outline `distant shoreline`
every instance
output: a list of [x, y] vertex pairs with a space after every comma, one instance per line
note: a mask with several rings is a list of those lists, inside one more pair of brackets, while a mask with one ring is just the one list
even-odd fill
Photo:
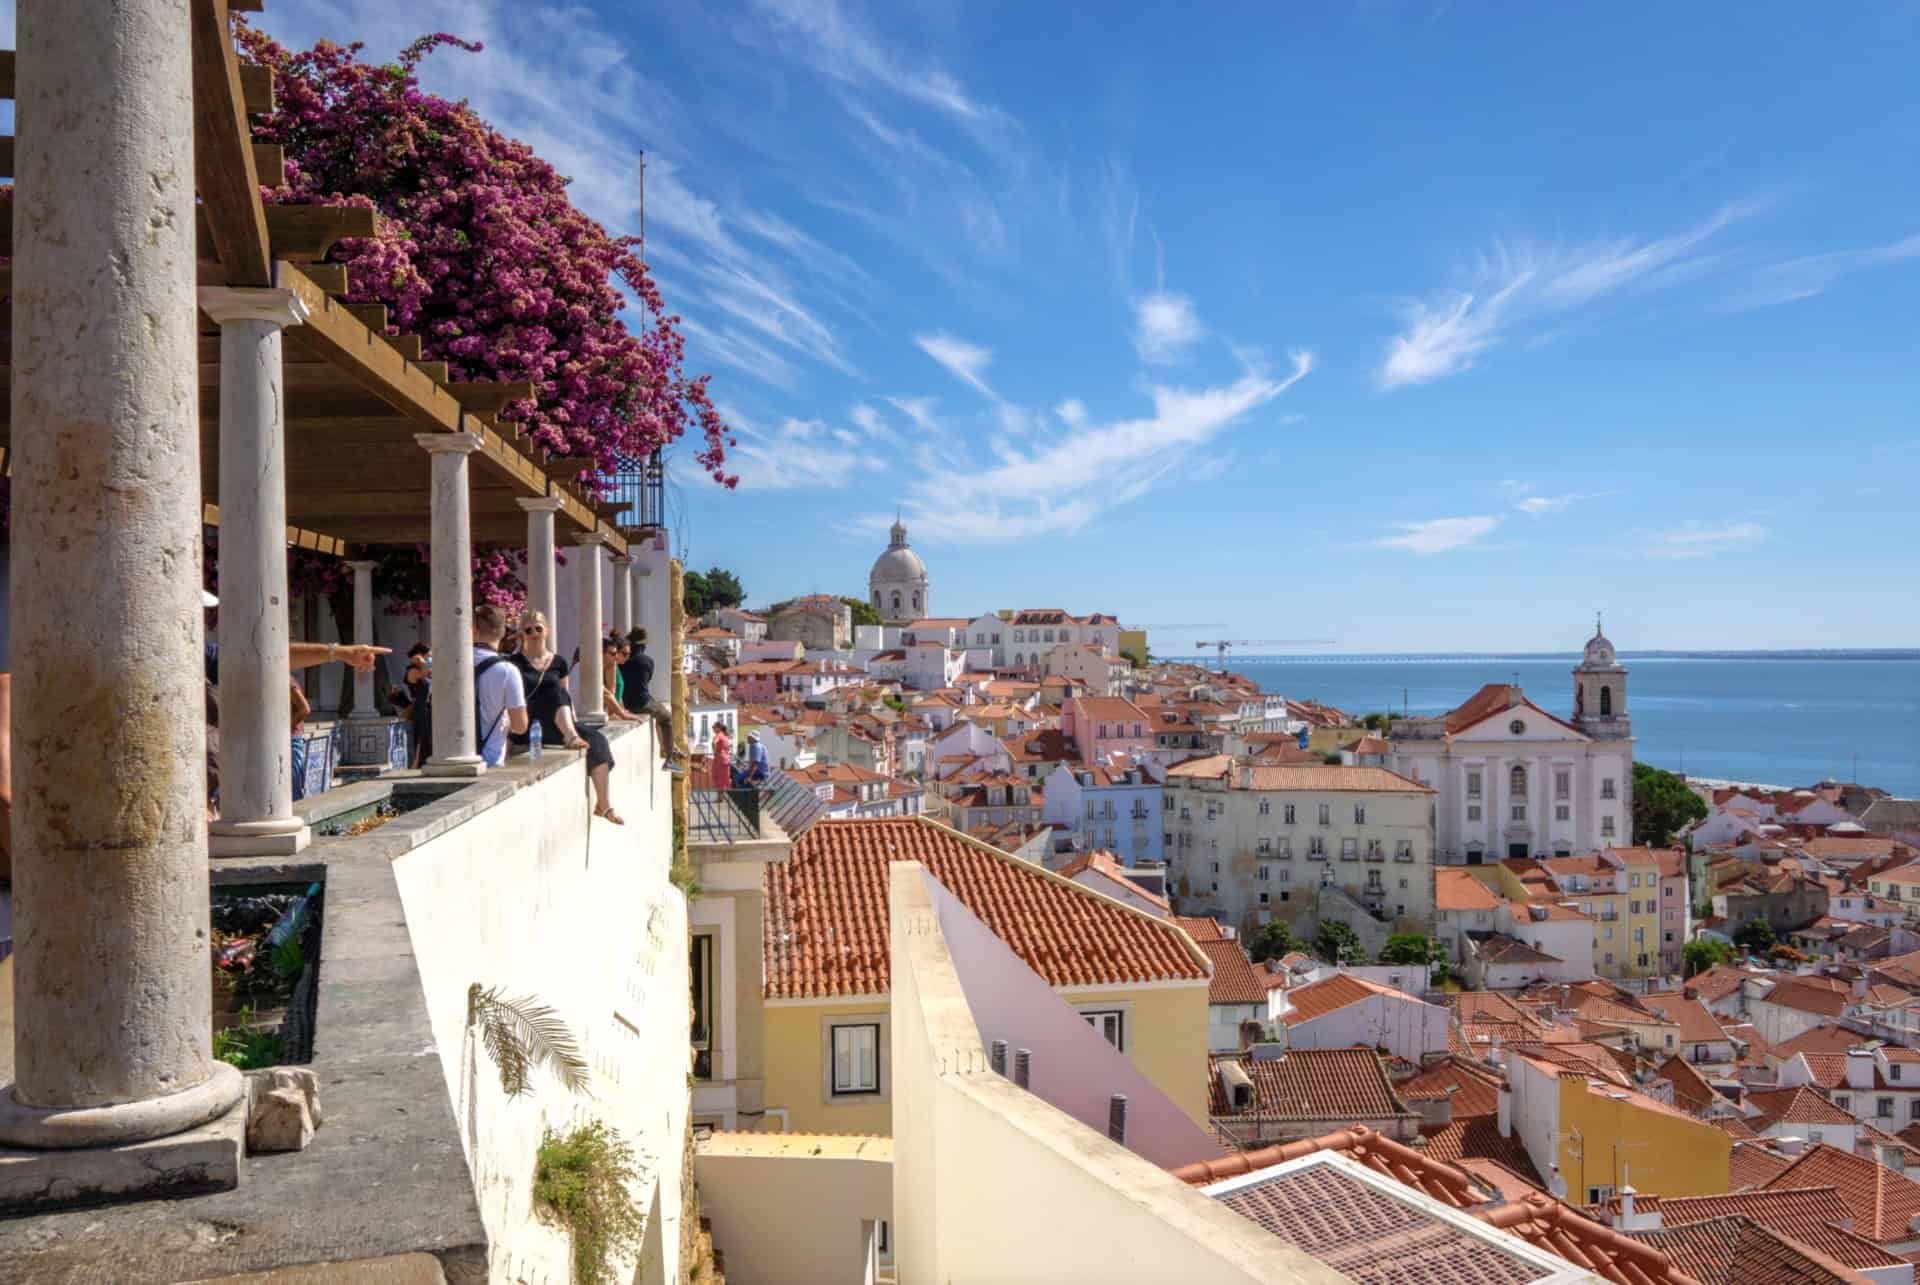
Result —
[[[1404, 662], [1445, 663], [1488, 661], [1514, 661], [1531, 662], [1580, 661], [1581, 652], [1526, 652], [1350, 653], [1284, 652], [1228, 656], [1228, 664], [1277, 663], [1381, 663]], [[1920, 662], [1920, 649], [1888, 649], [1691, 650], [1658, 650], [1622, 651], [1617, 653], [1622, 662], [1635, 660], [1868, 661]], [[1211, 655], [1170, 655], [1156, 658], [1168, 662], [1219, 662]]]

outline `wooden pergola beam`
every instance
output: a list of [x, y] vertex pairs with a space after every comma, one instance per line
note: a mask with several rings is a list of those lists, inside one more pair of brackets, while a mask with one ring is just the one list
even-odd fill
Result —
[[232, 38], [228, 0], [191, 0], [195, 166], [199, 213], [229, 285], [263, 287], [273, 284], [273, 257], [265, 213], [259, 194], [259, 180]]
[[274, 73], [272, 68], [260, 64], [246, 63], [239, 67], [244, 109], [249, 115], [271, 113], [277, 105]]
[[[511, 402], [533, 398], [535, 394], [533, 384], [529, 381], [498, 382], [494, 381], [471, 381], [450, 383], [449, 390], [468, 412], [490, 416], [495, 415]], [[490, 426], [510, 431], [510, 427], [491, 422]]]

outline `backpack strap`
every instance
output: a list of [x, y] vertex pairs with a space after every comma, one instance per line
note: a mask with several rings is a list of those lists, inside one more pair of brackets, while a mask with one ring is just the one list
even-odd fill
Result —
[[[475, 663], [474, 671], [475, 681], [475, 724], [478, 729], [480, 718], [480, 700], [479, 681], [482, 676], [495, 666], [505, 662], [506, 657], [496, 654]], [[484, 748], [506, 713], [504, 706], [501, 712], [485, 729], [479, 736], [476, 743], [475, 752], [484, 756]]]

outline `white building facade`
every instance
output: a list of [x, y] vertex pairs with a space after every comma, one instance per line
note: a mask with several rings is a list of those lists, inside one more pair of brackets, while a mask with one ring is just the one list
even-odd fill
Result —
[[1512, 856], [1549, 856], [1585, 853], [1631, 842], [1632, 739], [1627, 701], [1627, 671], [1617, 660], [1612, 644], [1597, 629], [1575, 671], [1574, 718], [1565, 721], [1529, 701], [1517, 686], [1491, 683], [1450, 713], [1436, 717], [1395, 720], [1390, 737], [1392, 770], [1435, 789], [1436, 860], [1449, 864], [1481, 864]]

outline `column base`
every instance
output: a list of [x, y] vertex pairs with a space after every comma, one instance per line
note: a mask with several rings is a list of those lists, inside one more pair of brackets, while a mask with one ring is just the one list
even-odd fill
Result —
[[0, 1090], [0, 1147], [58, 1150], [120, 1145], [167, 1138], [199, 1127], [225, 1114], [235, 1103], [244, 1101], [245, 1081], [239, 1070], [224, 1062], [210, 1061], [208, 1078], [189, 1088], [163, 1096], [107, 1106], [83, 1107], [37, 1107], [18, 1101], [16, 1084]]
[[609, 717], [603, 712], [585, 714], [578, 716], [577, 721], [580, 725], [599, 727], [607, 725], [610, 721]]
[[243, 1098], [211, 1120], [180, 1133], [146, 1141], [63, 1150], [26, 1150], [0, 1147], [0, 1217], [37, 1214], [72, 1206], [196, 1195], [237, 1188], [245, 1149], [247, 1106]]
[[292, 855], [304, 850], [311, 844], [312, 834], [309, 824], [299, 816], [266, 820], [244, 821], [216, 820], [209, 825], [209, 855], [215, 857], [234, 857], [264, 855]]
[[488, 769], [482, 757], [475, 755], [449, 758], [432, 757], [422, 767], [423, 775], [442, 777], [479, 777]]

